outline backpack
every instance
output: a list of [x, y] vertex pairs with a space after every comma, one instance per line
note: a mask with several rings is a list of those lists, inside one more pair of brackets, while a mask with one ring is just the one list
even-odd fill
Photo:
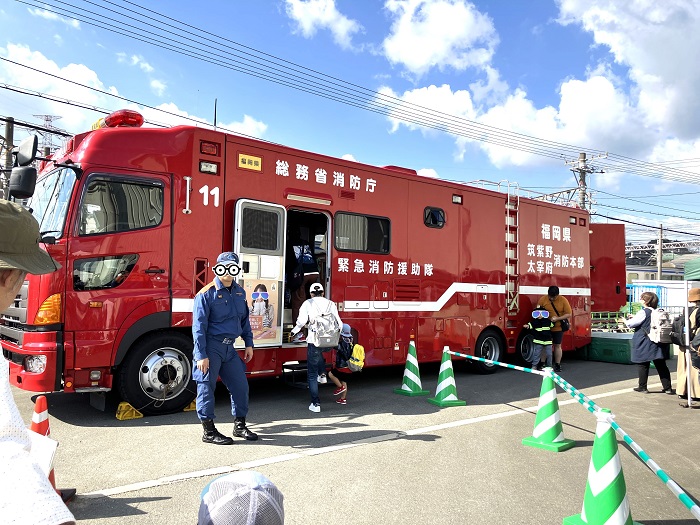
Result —
[[685, 326], [685, 319], [683, 315], [678, 315], [673, 318], [672, 323], [672, 329], [670, 334], [671, 342], [676, 345], [681, 346], [685, 346], [684, 334]]
[[364, 365], [365, 354], [364, 347], [356, 343], [353, 347], [352, 354], [348, 361], [348, 368], [354, 372], [361, 371]]
[[[336, 317], [332, 314], [331, 309], [332, 303], [329, 302], [328, 309], [325, 313], [320, 313], [309, 326], [309, 330], [315, 333], [317, 341], [316, 346], [320, 348], [332, 348], [337, 346], [340, 338], [341, 328], [338, 324]], [[319, 307], [314, 303], [317, 309]]]
[[[670, 335], [672, 343], [681, 347], [685, 346], [685, 315], [676, 315], [672, 321], [672, 330]], [[689, 313], [690, 323], [690, 329], [689, 340], [692, 341], [696, 335], [700, 322], [700, 308], [692, 307]]]
[[672, 320], [668, 312], [667, 312], [662, 309], [659, 308], [651, 310], [651, 319], [649, 333], [647, 334], [650, 340], [655, 343], [672, 343], [671, 332], [673, 331]]

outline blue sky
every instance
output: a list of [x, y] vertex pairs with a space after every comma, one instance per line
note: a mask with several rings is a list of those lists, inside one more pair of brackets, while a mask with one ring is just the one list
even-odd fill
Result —
[[[608, 158], [593, 162], [606, 172], [589, 177], [597, 213], [700, 235], [695, 213], [700, 167], [700, 73], [700, 6], [695, 1], [541, 0], [536, 2], [489, 0], [211, 0], [200, 2], [142, 0], [138, 3], [73, 0], [81, 15], [66, 13], [71, 7], [63, 1], [11, 0], [1, 6], [0, 67], [0, 115], [42, 124], [35, 114], [62, 116], [53, 124], [74, 134], [88, 129], [101, 113], [11, 91], [17, 88], [110, 110], [137, 106], [150, 121], [172, 124], [188, 123], [176, 114], [212, 125], [216, 98], [218, 126], [290, 146], [376, 165], [398, 165], [418, 170], [423, 175], [461, 181], [483, 179], [516, 181], [521, 188], [548, 193], [577, 186], [566, 160], [574, 160], [579, 147], [617, 155], [617, 165]], [[113, 22], [115, 27], [129, 29], [136, 14], [176, 25], [180, 39], [205, 31], [253, 49], [386, 96], [505, 131], [572, 146], [564, 157], [529, 153], [459, 136], [454, 126], [438, 132], [403, 121], [391, 106], [381, 114], [322, 98], [96, 27], [86, 17]], [[620, 169], [620, 156], [684, 169], [673, 173], [647, 164]], [[162, 113], [71, 84], [60, 77], [170, 112]], [[628, 225], [628, 240], [645, 241], [655, 237], [655, 231]], [[53, 74], [49, 77], [10, 61]], [[687, 235], [668, 234], [671, 238], [690, 239]]]

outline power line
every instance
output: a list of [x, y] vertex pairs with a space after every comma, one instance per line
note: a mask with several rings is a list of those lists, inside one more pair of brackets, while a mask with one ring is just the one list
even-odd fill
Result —
[[[58, 0], [54, 3], [35, 0], [17, 0], [18, 2], [77, 20], [163, 49], [331, 100], [377, 113], [404, 123], [445, 132], [472, 140], [563, 161], [565, 156], [573, 157], [583, 151], [594, 155], [604, 152], [590, 148], [583, 148], [509, 131], [405, 101], [325, 74], [211, 33], [126, 0], [122, 2], [150, 14], [145, 14], [105, 0], [101, 3], [117, 7], [119, 11], [85, 0], [84, 3], [100, 8], [101, 12], [84, 9], [73, 11], [69, 8], [79, 9], [76, 5]], [[689, 183], [700, 183], [700, 175], [668, 165], [656, 164], [610, 153], [606, 161], [596, 163], [607, 172], [616, 171]], [[108, 13], [127, 18], [127, 22], [113, 18]]]
[[[641, 227], [658, 230], [660, 228], [657, 226], [653, 226], [633, 221], [627, 219], [617, 218], [604, 215], [597, 213], [593, 213], [590, 215], [605, 218], [611, 220], [632, 224]], [[689, 236], [694, 237], [700, 237], [700, 234], [695, 234], [686, 232], [682, 232], [677, 230], [672, 229], [664, 228], [664, 232], [668, 232], [680, 234]]]

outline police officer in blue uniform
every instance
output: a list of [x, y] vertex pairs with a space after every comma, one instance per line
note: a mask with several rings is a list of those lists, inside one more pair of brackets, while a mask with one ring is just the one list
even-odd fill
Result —
[[[249, 389], [245, 373], [247, 364], [253, 357], [253, 337], [249, 321], [249, 312], [244, 289], [233, 280], [241, 274], [238, 254], [231, 252], [224, 252], [219, 255], [214, 269], [215, 279], [195, 295], [192, 326], [194, 342], [193, 361], [193, 377], [197, 385], [196, 411], [204, 429], [202, 442], [220, 445], [234, 444], [232, 439], [219, 433], [214, 425], [214, 390], [219, 376], [230, 393], [232, 414], [235, 418], [233, 436], [257, 441], [258, 436], [247, 428], [245, 419], [248, 411]], [[233, 346], [238, 336], [243, 338], [245, 345], [244, 360]]]

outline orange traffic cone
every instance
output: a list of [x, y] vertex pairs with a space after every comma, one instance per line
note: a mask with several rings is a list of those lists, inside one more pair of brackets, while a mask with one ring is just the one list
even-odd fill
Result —
[[[35, 404], [34, 411], [29, 429], [41, 435], [48, 437], [50, 436], [50, 430], [48, 416], [48, 409], [46, 397], [42, 395], [37, 397]], [[48, 478], [53, 488], [66, 504], [76, 495], [76, 489], [56, 489], [54, 470], [55, 469], [51, 468]]]

